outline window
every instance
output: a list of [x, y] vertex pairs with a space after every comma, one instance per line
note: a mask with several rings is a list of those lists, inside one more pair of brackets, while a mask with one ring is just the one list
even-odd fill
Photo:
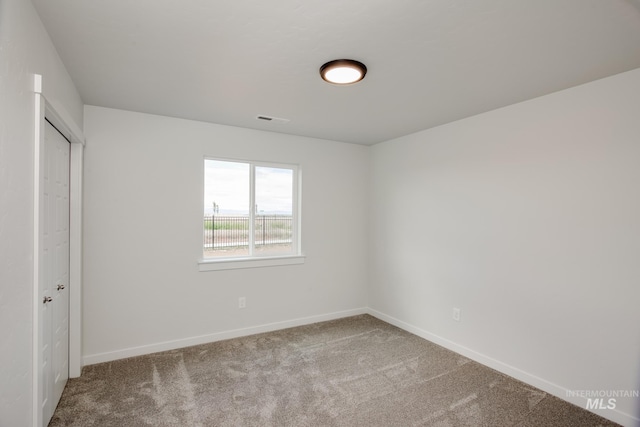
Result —
[[[300, 256], [299, 234], [298, 194], [299, 180], [297, 167], [293, 165], [272, 164], [244, 161], [233, 161], [217, 159], [204, 159], [204, 170], [203, 259], [201, 263], [210, 263], [218, 261], [239, 261]], [[238, 266], [228, 268], [244, 268]]]

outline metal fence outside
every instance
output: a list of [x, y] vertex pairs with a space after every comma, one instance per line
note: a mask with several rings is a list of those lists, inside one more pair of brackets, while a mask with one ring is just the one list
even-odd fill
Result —
[[[204, 250], [210, 250], [246, 247], [249, 245], [249, 216], [227, 216], [215, 215], [213, 216], [205, 216], [203, 225], [204, 229]], [[254, 227], [254, 242], [256, 246], [262, 246], [292, 243], [292, 216], [288, 215], [256, 215]]]

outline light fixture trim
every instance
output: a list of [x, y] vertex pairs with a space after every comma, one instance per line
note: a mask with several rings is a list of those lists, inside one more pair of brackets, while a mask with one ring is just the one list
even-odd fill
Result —
[[367, 67], [362, 63], [358, 61], [349, 59], [340, 59], [336, 60], [330, 61], [320, 67], [320, 74], [323, 80], [329, 83], [337, 85], [347, 85], [356, 83], [362, 80], [365, 76], [367, 72]]

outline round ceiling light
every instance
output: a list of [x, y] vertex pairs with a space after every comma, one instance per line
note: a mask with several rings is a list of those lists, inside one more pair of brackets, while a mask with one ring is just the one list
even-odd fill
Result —
[[325, 63], [320, 69], [320, 74], [323, 80], [333, 84], [344, 85], [355, 83], [362, 80], [365, 77], [367, 70], [366, 66], [360, 62], [354, 60], [344, 59], [340, 59]]

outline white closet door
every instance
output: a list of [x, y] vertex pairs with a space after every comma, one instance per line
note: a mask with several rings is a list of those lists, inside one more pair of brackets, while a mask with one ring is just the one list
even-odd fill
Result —
[[42, 229], [40, 297], [42, 301], [40, 317], [40, 343], [43, 395], [42, 401], [43, 425], [48, 424], [59, 401], [69, 376], [69, 188], [69, 167], [70, 143], [47, 121], [45, 131], [44, 154], [44, 168], [42, 178], [42, 198], [43, 208]]

